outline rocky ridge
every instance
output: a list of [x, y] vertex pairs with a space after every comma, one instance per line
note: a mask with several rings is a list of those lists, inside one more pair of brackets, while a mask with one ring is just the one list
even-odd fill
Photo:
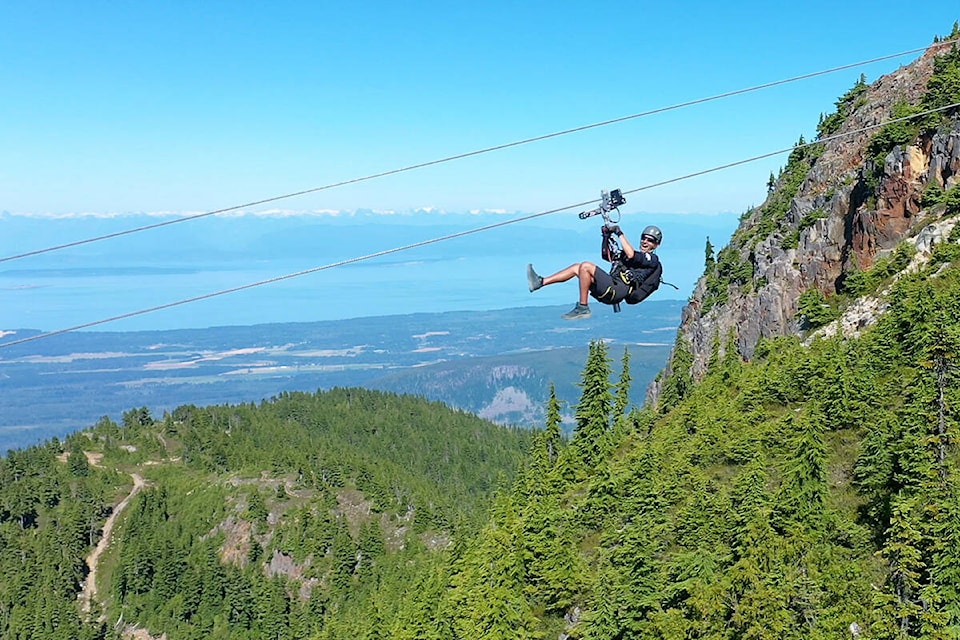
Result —
[[[807, 328], [797, 306], [801, 295], [813, 287], [827, 298], [843, 292], [844, 281], [858, 271], [865, 271], [906, 241], [916, 249], [915, 261], [922, 261], [936, 243], [944, 240], [955, 224], [944, 205], [924, 206], [924, 194], [934, 187], [943, 193], [960, 184], [960, 110], [953, 108], [935, 130], [923, 132], [910, 143], [896, 145], [882, 158], [882, 169], [871, 143], [884, 123], [898, 116], [904, 105], [919, 105], [934, 73], [934, 59], [952, 50], [956, 56], [956, 45], [933, 44], [920, 58], [869, 85], [860, 83], [837, 103], [839, 126], [827, 132], [821, 120], [820, 139], [815, 143], [799, 142], [782, 174], [772, 182], [765, 204], [745, 213], [728, 246], [719, 252], [715, 264], [708, 264], [683, 312], [675, 349], [665, 371], [648, 389], [648, 403], [655, 405], [673, 368], [678, 347], [691, 352], [690, 375], [696, 380], [704, 376], [711, 353], [719, 346], [721, 354], [732, 345], [743, 359], [750, 359], [760, 339], [786, 335], [805, 335]], [[886, 306], [881, 297], [850, 302], [842, 316], [821, 334], [839, 331], [848, 334], [871, 324]]]

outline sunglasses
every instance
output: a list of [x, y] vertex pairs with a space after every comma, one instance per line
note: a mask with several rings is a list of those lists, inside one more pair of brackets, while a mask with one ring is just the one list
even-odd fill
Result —
[[648, 235], [642, 235], [641, 238], [642, 241], [647, 241], [654, 244], [657, 244], [657, 240], [655, 237]]

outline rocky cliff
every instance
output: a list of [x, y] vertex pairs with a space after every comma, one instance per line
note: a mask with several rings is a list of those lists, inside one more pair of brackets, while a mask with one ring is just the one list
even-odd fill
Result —
[[[960, 203], [960, 108], [948, 106], [960, 102], [960, 52], [956, 49], [957, 27], [948, 39], [936, 42], [916, 61], [868, 85], [862, 80], [837, 101], [837, 112], [821, 119], [814, 143], [799, 141], [778, 177], [771, 176], [768, 197], [762, 205], [745, 213], [729, 244], [714, 257], [708, 252], [705, 269], [683, 313], [676, 346], [666, 371], [648, 389], [648, 402], [657, 403], [667, 380], [681, 368], [696, 381], [705, 373], [712, 353], [735, 349], [743, 359], [751, 358], [760, 339], [792, 334], [810, 337], [818, 324], [826, 324], [820, 331], [853, 331], [870, 323], [883, 308], [882, 295], [865, 300], [853, 283], [902, 246], [913, 260], [923, 260], [935, 243], [947, 237], [955, 223]], [[802, 307], [802, 300], [813, 300], [830, 315], [829, 323], [813, 322]]]

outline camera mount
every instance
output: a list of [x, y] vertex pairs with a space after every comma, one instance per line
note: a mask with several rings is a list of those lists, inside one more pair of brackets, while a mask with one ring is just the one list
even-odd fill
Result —
[[[601, 215], [606, 223], [614, 223], [619, 222], [620, 218], [619, 206], [623, 205], [626, 201], [620, 189], [613, 189], [609, 191], [601, 190], [601, 203], [599, 207], [588, 211], [584, 211], [579, 214], [579, 219], [585, 219], [597, 215]], [[616, 219], [612, 219], [610, 212], [616, 210]]]

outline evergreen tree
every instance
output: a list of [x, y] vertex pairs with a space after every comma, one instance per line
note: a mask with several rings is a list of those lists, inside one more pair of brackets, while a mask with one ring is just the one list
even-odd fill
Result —
[[417, 575], [416, 581], [402, 596], [402, 602], [390, 627], [389, 636], [392, 640], [445, 640], [452, 637], [451, 630], [446, 627], [445, 620], [449, 615], [441, 611], [447, 592], [449, 576], [438, 563], [432, 563]]
[[685, 398], [693, 386], [693, 380], [691, 371], [693, 362], [693, 356], [687, 345], [679, 338], [673, 351], [669, 365], [669, 373], [663, 382], [659, 402], [659, 408], [662, 413], [667, 412]]
[[491, 520], [481, 533], [476, 547], [464, 555], [455, 570], [448, 606], [454, 610], [453, 637], [491, 640], [534, 639], [535, 619], [523, 594], [524, 565], [521, 542], [518, 538], [518, 514], [508, 496], [501, 496], [497, 501], [491, 514]]
[[757, 451], [735, 480], [733, 491], [733, 507], [737, 522], [742, 528], [759, 513], [765, 510], [772, 502], [766, 487], [767, 483], [766, 458], [762, 452]]
[[881, 638], [915, 637], [919, 630], [920, 618], [923, 608], [920, 598], [921, 582], [924, 572], [921, 531], [914, 524], [915, 514], [911, 513], [917, 508], [917, 498], [900, 498], [893, 503], [892, 515], [886, 543], [879, 553], [889, 562], [889, 576], [884, 588], [876, 596], [880, 621]]
[[283, 640], [289, 637], [289, 602], [280, 579], [275, 578], [263, 582], [257, 598], [257, 625], [261, 637], [271, 640]]
[[560, 426], [561, 422], [560, 403], [556, 396], [554, 385], [551, 383], [549, 391], [549, 397], [545, 413], [545, 426], [543, 442], [543, 452], [547, 463], [551, 465], [555, 464], [559, 456], [559, 452], [563, 444], [563, 439]]
[[352, 585], [354, 571], [357, 563], [356, 554], [356, 547], [343, 520], [338, 520], [332, 546], [333, 573], [332, 582], [337, 589], [344, 593]]
[[630, 373], [630, 354], [628, 349], [624, 347], [624, 352], [621, 361], [621, 374], [616, 387], [615, 401], [613, 413], [615, 420], [618, 420], [625, 415], [630, 400], [629, 399], [630, 388], [632, 379]]
[[814, 406], [795, 420], [788, 416], [785, 432], [793, 432], [793, 446], [787, 463], [781, 495], [777, 502], [780, 509], [797, 522], [806, 527], [815, 527], [823, 521], [823, 511], [828, 490], [826, 462], [827, 451], [824, 436], [824, 422], [821, 414]]
[[704, 273], [710, 272], [716, 264], [714, 247], [709, 238], [707, 236], [705, 247], [705, 258]]
[[930, 583], [937, 591], [938, 609], [942, 617], [941, 626], [947, 629], [955, 636], [960, 632], [960, 500], [956, 500], [960, 492], [956, 476], [952, 474], [947, 486], [937, 501], [939, 506], [932, 514], [930, 534], [931, 538]]
[[522, 519], [522, 532], [524, 572], [524, 592], [530, 602], [549, 613], [561, 615], [572, 605], [579, 590], [584, 568], [578, 552], [576, 536], [580, 528], [567, 520], [556, 495], [548, 495], [533, 503], [528, 504]]
[[367, 572], [376, 564], [381, 561], [385, 551], [385, 545], [383, 536], [383, 532], [378, 521], [374, 520], [370, 520], [361, 524], [359, 535], [358, 548], [357, 553], [359, 557], [358, 567], [360, 572]]
[[71, 474], [78, 477], [85, 477], [90, 475], [90, 466], [86, 456], [80, 448], [76, 446], [70, 453], [68, 461]]
[[612, 395], [610, 382], [611, 370], [606, 345], [601, 341], [595, 341], [591, 343], [581, 382], [582, 394], [575, 412], [576, 426], [574, 430], [572, 442], [579, 453], [581, 461], [588, 469], [599, 462], [605, 438], [611, 424]]
[[560, 406], [555, 394], [554, 386], [551, 384], [546, 410], [546, 428], [542, 431], [536, 432], [533, 438], [529, 467], [520, 479], [521, 483], [526, 485], [524, 495], [528, 497], [538, 496], [550, 490], [551, 485], [557, 477], [556, 468], [557, 463], [563, 443], [563, 437], [560, 428]]
[[624, 587], [619, 584], [619, 574], [610, 567], [598, 573], [593, 590], [593, 606], [589, 611], [585, 612], [580, 627], [576, 630], [582, 632], [582, 637], [594, 640], [614, 640], [625, 636], [622, 621], [622, 614], [618, 606], [623, 598]]
[[629, 417], [627, 411], [630, 401], [629, 397], [632, 379], [630, 373], [630, 354], [628, 349], [624, 347], [624, 351], [621, 361], [621, 374], [615, 388], [614, 403], [612, 412], [613, 420], [613, 428], [608, 439], [610, 443], [609, 447], [616, 447], [625, 435], [629, 424]]
[[226, 591], [227, 610], [228, 620], [236, 628], [248, 630], [252, 627], [255, 618], [254, 603], [254, 592], [252, 576], [239, 569], [230, 570]]

